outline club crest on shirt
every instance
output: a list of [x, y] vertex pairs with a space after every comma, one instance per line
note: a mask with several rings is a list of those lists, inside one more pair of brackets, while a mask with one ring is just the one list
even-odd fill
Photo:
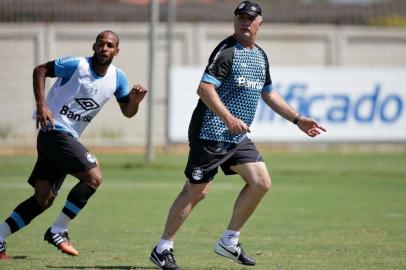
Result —
[[266, 68], [265, 64], [261, 64], [262, 75], [263, 73], [265, 76], [266, 72]]
[[97, 90], [96, 86], [91, 86], [89, 90], [89, 93], [92, 95], [96, 95], [98, 92], [98, 88]]

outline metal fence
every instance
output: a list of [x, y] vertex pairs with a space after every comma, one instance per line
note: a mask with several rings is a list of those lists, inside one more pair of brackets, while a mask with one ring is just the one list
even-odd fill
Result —
[[[354, 25], [406, 26], [406, 1], [402, 0], [256, 0], [263, 7], [264, 19], [271, 22], [283, 23]], [[74, 0], [1, 0], [0, 5], [0, 22], [145, 22], [149, 20], [148, 0], [88, 0], [84, 1]], [[177, 22], [220, 22], [229, 20], [236, 5], [242, 1], [238, 0], [177, 0]], [[160, 17], [164, 21], [166, 13], [166, 0], [161, 0]]]

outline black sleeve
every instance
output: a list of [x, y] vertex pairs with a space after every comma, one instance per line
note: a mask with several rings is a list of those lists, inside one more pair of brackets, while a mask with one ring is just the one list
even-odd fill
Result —
[[267, 86], [265, 85], [270, 85], [272, 84], [272, 80], [270, 75], [270, 71], [268, 58], [264, 50], [258, 46], [257, 47], [259, 48], [263, 55], [266, 63], [266, 69], [265, 73], [266, 77], [265, 80], [265, 84], [263, 85]]
[[214, 50], [210, 56], [208, 64], [204, 72], [214, 77], [223, 83], [230, 75], [232, 70], [232, 66], [234, 51], [234, 47], [236, 43], [235, 39], [233, 37], [229, 37], [222, 41]]
[[129, 94], [125, 96], [120, 98], [117, 98], [117, 101], [120, 103], [128, 103], [130, 100]]
[[55, 61], [50, 61], [46, 63], [47, 68], [46, 77], [52, 77], [52, 78], [56, 77], [55, 70]]

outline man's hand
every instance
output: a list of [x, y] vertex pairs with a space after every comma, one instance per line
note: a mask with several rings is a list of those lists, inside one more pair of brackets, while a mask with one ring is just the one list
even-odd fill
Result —
[[247, 124], [237, 117], [231, 116], [229, 120], [228, 118], [225, 122], [226, 125], [229, 130], [234, 134], [244, 134], [251, 131], [250, 130]]
[[146, 88], [142, 85], [141, 84], [137, 84], [133, 86], [129, 94], [130, 95], [130, 99], [132, 104], [136, 104], [138, 105], [143, 99], [147, 93], [147, 92]]
[[37, 108], [36, 117], [36, 126], [37, 130], [40, 126], [42, 130], [51, 130], [55, 128], [54, 123], [54, 119], [51, 111], [45, 106], [42, 106]]
[[125, 116], [130, 118], [134, 116], [138, 111], [140, 102], [141, 102], [147, 93], [147, 92], [146, 88], [142, 85], [141, 84], [137, 84], [132, 87], [132, 88], [129, 93], [129, 102], [119, 103], [122, 112]]
[[301, 130], [309, 136], [312, 137], [314, 137], [320, 134], [322, 133], [320, 132], [326, 132], [327, 130], [323, 127], [318, 124], [314, 119], [306, 117], [300, 117], [299, 121], [298, 121], [297, 125], [300, 129]]

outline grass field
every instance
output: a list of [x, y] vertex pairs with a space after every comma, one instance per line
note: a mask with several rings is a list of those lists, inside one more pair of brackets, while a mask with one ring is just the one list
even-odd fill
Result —
[[[283, 153], [279, 151], [275, 153], [263, 152], [273, 179], [272, 190], [267, 195], [242, 232], [240, 239], [247, 252], [256, 258], [257, 266], [249, 269], [282, 269], [406, 269], [406, 153], [313, 153], [308, 151], [300, 153]], [[104, 174], [104, 182], [87, 206], [70, 226], [70, 234], [75, 245], [81, 253], [78, 257], [66, 257], [43, 241], [43, 234], [59, 213], [65, 200], [68, 191], [77, 181], [68, 177], [53, 207], [36, 219], [27, 227], [8, 238], [8, 253], [14, 260], [0, 261], [0, 269], [156, 269], [148, 259], [151, 249], [160, 238], [168, 209], [184, 182], [183, 171], [186, 155], [162, 155], [154, 164], [146, 165], [142, 155], [132, 154], [98, 154]], [[248, 269], [214, 254], [213, 246], [228, 222], [235, 198], [242, 186], [242, 181], [237, 177], [225, 177], [219, 174], [206, 200], [199, 204], [178, 234], [175, 244], [175, 252], [178, 263], [183, 269]], [[16, 205], [32, 194], [32, 190], [25, 181], [31, 170], [36, 156], [0, 156], [0, 221], [8, 217]]]

